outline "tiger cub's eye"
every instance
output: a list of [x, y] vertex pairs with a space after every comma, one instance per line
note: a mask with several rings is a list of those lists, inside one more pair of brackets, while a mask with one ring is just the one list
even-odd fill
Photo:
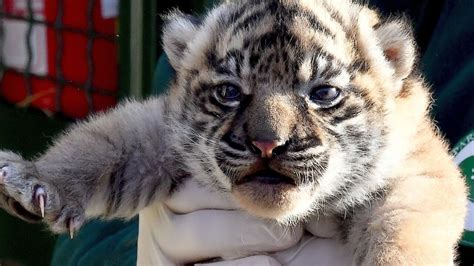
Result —
[[214, 96], [221, 104], [231, 106], [237, 106], [240, 102], [242, 97], [242, 93], [240, 89], [240, 88], [235, 85], [227, 83], [225, 84], [218, 85], [214, 87]]
[[335, 87], [328, 85], [323, 85], [321, 86], [315, 87], [310, 93], [309, 97], [311, 101], [315, 102], [315, 103], [323, 106], [324, 107], [328, 107], [337, 104], [337, 103], [340, 98], [341, 94], [341, 90]]

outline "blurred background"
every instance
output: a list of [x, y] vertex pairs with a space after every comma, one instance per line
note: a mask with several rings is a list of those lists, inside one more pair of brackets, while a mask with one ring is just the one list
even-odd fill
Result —
[[[113, 106], [124, 97], [140, 98], [158, 94], [165, 89], [172, 72], [161, 52], [160, 43], [161, 15], [175, 6], [187, 13], [201, 13], [211, 1], [200, 0], [39, 0], [0, 0], [0, 149], [14, 150], [29, 159], [44, 151], [53, 138], [72, 122], [85, 118], [90, 113], [103, 111]], [[30, 225], [12, 217], [0, 210], [0, 266], [14, 262], [24, 265], [49, 265], [56, 240], [42, 225]], [[427, 9], [429, 1], [375, 1], [370, 1], [388, 13], [410, 11], [409, 17], [417, 19], [416, 35], [420, 46], [420, 52], [430, 51], [429, 43], [445, 1], [433, 1]], [[437, 76], [428, 67], [425, 71], [430, 82], [437, 85]], [[464, 246], [460, 248], [464, 258], [474, 251]], [[451, 140], [460, 138], [446, 131]], [[437, 117], [443, 125], [443, 116]], [[436, 90], [435, 97], [441, 95]]]

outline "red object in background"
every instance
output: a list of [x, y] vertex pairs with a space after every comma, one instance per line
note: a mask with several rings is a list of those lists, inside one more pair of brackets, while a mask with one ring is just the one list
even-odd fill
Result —
[[[93, 110], [89, 110], [88, 101], [88, 95], [84, 88], [88, 80], [89, 69], [88, 60], [88, 40], [90, 32], [87, 32], [89, 23], [87, 15], [88, 0], [64, 0], [62, 22], [64, 29], [59, 32], [53, 27], [58, 13], [58, 0], [35, 0], [32, 2], [42, 2], [41, 15], [35, 9], [35, 18], [50, 23], [46, 28], [46, 53], [47, 69], [45, 77], [41, 74], [31, 76], [31, 95], [27, 96], [27, 80], [23, 73], [24, 69], [15, 69], [6, 67], [0, 86], [0, 93], [8, 101], [14, 103], [27, 102], [31, 101], [31, 106], [44, 110], [55, 112], [59, 109], [62, 114], [75, 118], [82, 118], [86, 116], [92, 111], [101, 111], [115, 105], [117, 101], [115, 95], [118, 89], [117, 45], [114, 38], [116, 19], [102, 19], [100, 1], [94, 1], [93, 13], [93, 20], [94, 32], [102, 36], [108, 35], [108, 39], [97, 36], [93, 39], [92, 52], [92, 60], [93, 70], [91, 84], [93, 90], [90, 96]], [[58, 48], [57, 34], [61, 34], [62, 42], [61, 70], [64, 80], [68, 82], [62, 88], [58, 99], [58, 86], [55, 80], [57, 73], [56, 64]], [[25, 0], [5, 0], [3, 12], [15, 16], [27, 17], [27, 12], [15, 9], [15, 1], [25, 2]], [[69, 27], [87, 33], [87, 34], [68, 31]], [[59, 98], [59, 108], [56, 105]]]

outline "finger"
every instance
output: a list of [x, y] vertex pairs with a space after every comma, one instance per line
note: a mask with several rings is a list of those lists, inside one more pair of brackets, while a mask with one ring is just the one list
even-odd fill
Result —
[[327, 266], [337, 265], [342, 266], [347, 265], [351, 265], [352, 261], [352, 255], [348, 247], [335, 239], [327, 239], [310, 236], [305, 235], [298, 244], [286, 250], [273, 254], [272, 256], [281, 263], [288, 266], [310, 265]]
[[143, 222], [140, 214], [139, 224], [140, 222], [139, 229], [139, 238], [137, 250], [137, 264], [135, 264], [139, 266], [144, 265], [161, 265], [172, 266], [177, 264], [168, 259], [163, 253], [160, 248], [155, 237], [156, 235], [152, 234], [152, 233], [148, 227], [142, 227]]
[[339, 223], [332, 217], [320, 215], [314, 215], [310, 220], [306, 222], [305, 227], [305, 229], [313, 235], [317, 237], [326, 238], [335, 238], [337, 235], [338, 229], [338, 225]]
[[217, 191], [211, 191], [206, 187], [199, 184], [194, 180], [190, 179], [177, 191], [168, 199], [166, 200], [165, 204], [172, 212], [180, 214], [193, 212], [194, 211], [204, 209], [220, 209], [225, 210], [238, 209], [237, 205], [232, 200], [229, 195], [225, 195]]
[[261, 255], [257, 255], [259, 256], [252, 256], [234, 260], [229, 260], [210, 263], [198, 264], [194, 264], [197, 266], [247, 266], [251, 265], [266, 266], [281, 266], [281, 265], [278, 261], [273, 258], [269, 256]]
[[190, 262], [219, 257], [228, 258], [235, 258], [262, 252], [272, 252], [285, 249], [297, 243], [302, 235], [302, 227], [296, 227], [290, 228], [281, 226], [274, 222], [264, 220], [250, 216], [240, 211], [210, 210], [202, 210], [183, 215], [175, 215], [164, 208], [154, 207], [142, 211], [140, 215], [140, 229], [158, 238], [153, 240], [172, 261], [181, 262]]

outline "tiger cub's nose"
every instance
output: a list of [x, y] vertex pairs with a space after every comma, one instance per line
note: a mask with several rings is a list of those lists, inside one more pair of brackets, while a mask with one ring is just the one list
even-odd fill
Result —
[[252, 149], [255, 153], [260, 154], [262, 158], [271, 158], [272, 156], [277, 155], [283, 153], [286, 149], [286, 143], [285, 141], [275, 140], [265, 140], [263, 141], [252, 141], [251, 143]]

